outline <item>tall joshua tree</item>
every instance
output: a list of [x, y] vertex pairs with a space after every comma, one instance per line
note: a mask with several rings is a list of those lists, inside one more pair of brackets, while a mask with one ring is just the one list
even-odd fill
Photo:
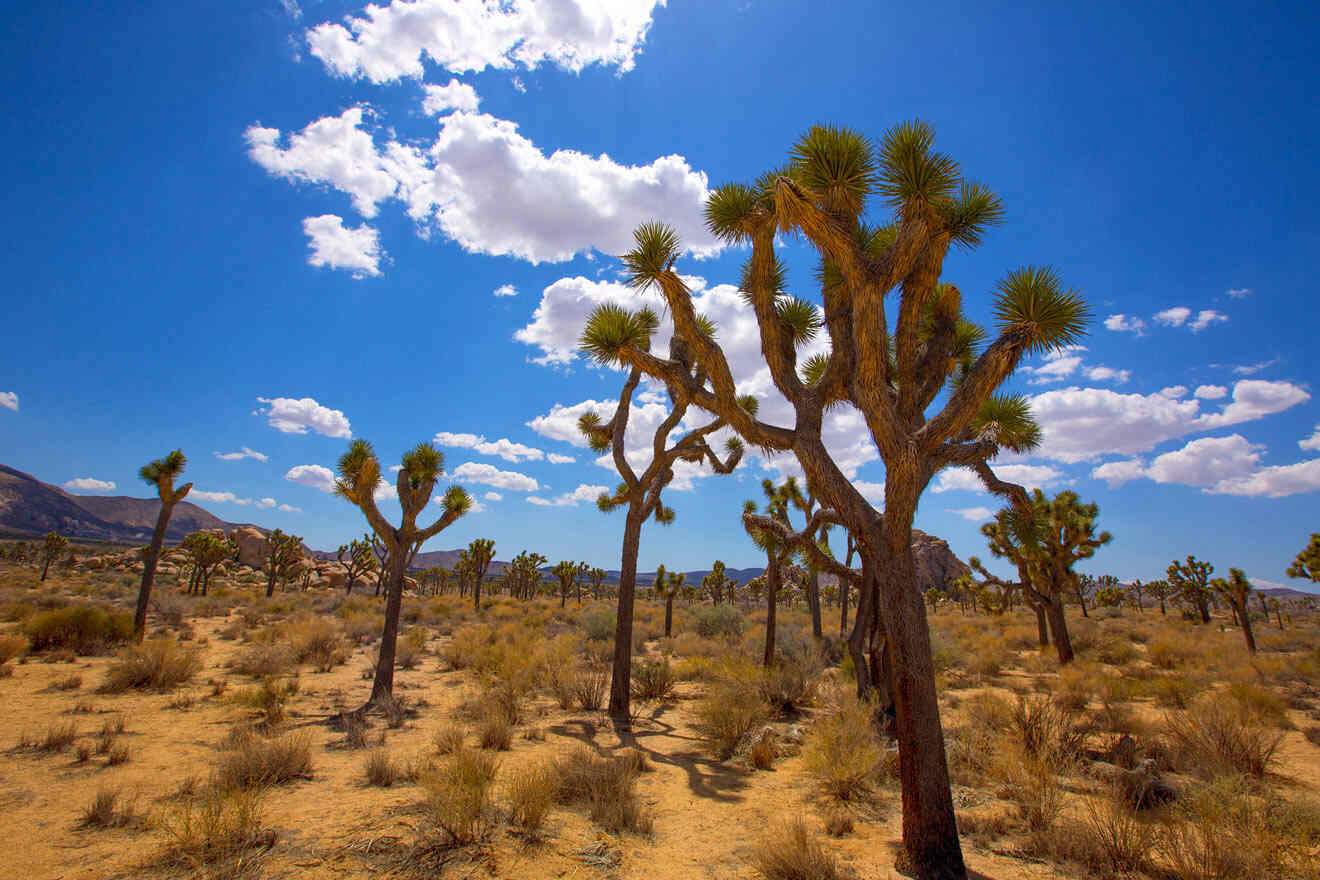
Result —
[[145, 482], [155, 487], [161, 504], [151, 541], [143, 558], [143, 573], [134, 618], [134, 640], [141, 643], [145, 633], [146, 617], [156, 570], [172, 510], [190, 491], [193, 484], [188, 482], [175, 490], [174, 481], [185, 469], [187, 461], [182, 451], [176, 449], [163, 458], [153, 461], [139, 469], [139, 477]]
[[1230, 568], [1230, 575], [1229, 579], [1215, 578], [1210, 581], [1210, 587], [1223, 597], [1232, 608], [1239, 619], [1247, 649], [1250, 654], [1255, 655], [1257, 650], [1251, 623], [1248, 602], [1253, 591], [1252, 586], [1242, 570], [1237, 568]]
[[68, 539], [52, 531], [45, 536], [41, 548], [41, 556], [42, 566], [40, 579], [41, 583], [46, 579], [50, 565], [59, 559], [68, 547]]
[[[790, 149], [788, 165], [763, 174], [754, 183], [722, 185], [712, 193], [705, 210], [709, 229], [730, 244], [751, 245], [741, 287], [755, 314], [770, 378], [794, 411], [791, 425], [768, 425], [740, 404], [728, 362], [714, 335], [699, 321], [683, 278], [673, 267], [683, 249], [673, 229], [647, 223], [636, 231], [636, 248], [623, 259], [634, 287], [659, 286], [683, 343], [705, 371], [698, 382], [672, 356], [667, 361], [620, 337], [609, 358], [685, 388], [696, 404], [723, 417], [744, 440], [767, 450], [791, 450], [831, 515], [855, 534], [867, 576], [860, 579], [863, 592], [878, 592], [879, 613], [868, 619], [883, 627], [893, 656], [905, 859], [921, 880], [966, 877], [955, 823], [925, 613], [911, 547], [912, 523], [921, 494], [938, 471], [950, 465], [974, 466], [985, 481], [989, 461], [1013, 441], [983, 411], [1023, 357], [1075, 342], [1082, 334], [1089, 311], [1052, 270], [1027, 267], [1007, 274], [990, 306], [1000, 335], [980, 352], [985, 333], [962, 319], [961, 292], [940, 277], [950, 247], [973, 248], [1004, 210], [990, 189], [964, 180], [955, 160], [935, 150], [933, 129], [916, 121], [896, 126], [876, 146], [855, 131], [827, 126], [813, 128]], [[886, 468], [883, 516], [851, 483], [826, 449], [821, 432], [825, 408], [845, 404], [858, 408]], [[811, 303], [784, 295], [785, 273], [775, 254], [776, 238], [799, 232], [819, 254], [823, 316]], [[798, 364], [797, 350], [824, 328], [831, 353]], [[885, 298], [897, 289], [896, 321], [891, 333]]]
[[1190, 554], [1183, 563], [1175, 560], [1167, 567], [1167, 580], [1175, 594], [1186, 604], [1196, 609], [1202, 623], [1210, 623], [1209, 603], [1211, 598], [1210, 575], [1215, 571], [1212, 564], [1198, 560]]
[[182, 545], [193, 564], [193, 571], [187, 592], [208, 595], [209, 581], [217, 566], [226, 560], [231, 559], [237, 551], [237, 545], [233, 540], [210, 532], [195, 532], [185, 538]]
[[1150, 582], [1145, 585], [1145, 590], [1158, 600], [1161, 614], [1163, 616], [1167, 615], [1166, 606], [1166, 600], [1170, 596], [1171, 592], [1170, 586], [1167, 580], [1160, 579]]
[[1289, 566], [1285, 574], [1292, 578], [1305, 578], [1315, 582], [1320, 582], [1320, 533], [1312, 533], [1308, 545], [1300, 551], [1294, 560]]
[[480, 612], [480, 602], [481, 586], [494, 555], [495, 543], [493, 539], [479, 539], [472, 540], [467, 550], [472, 569], [474, 610]]
[[380, 512], [373, 495], [382, 480], [380, 464], [370, 443], [358, 438], [339, 460], [335, 491], [361, 510], [376, 537], [387, 548], [387, 569], [385, 573], [386, 605], [381, 641], [371, 694], [366, 703], [358, 710], [360, 714], [392, 695], [396, 647], [404, 581], [409, 563], [423, 544], [450, 525], [471, 508], [471, 498], [460, 486], [449, 486], [442, 499], [443, 515], [429, 526], [419, 527], [416, 519], [430, 501], [437, 482], [444, 472], [443, 454], [428, 443], [421, 443], [403, 454], [397, 481], [397, 493], [402, 512], [401, 525], [392, 526]]
[[[663, 377], [671, 402], [671, 410], [658, 426], [652, 439], [650, 460], [639, 473], [627, 459], [625, 440], [633, 396], [645, 369], [639, 364], [632, 364], [613, 415], [607, 421], [594, 411], [583, 414], [578, 426], [595, 452], [611, 452], [615, 466], [622, 480], [613, 493], [603, 493], [596, 501], [602, 513], [626, 507], [616, 618], [616, 627], [609, 711], [617, 719], [629, 718], [633, 618], [637, 565], [642, 525], [650, 518], [665, 526], [674, 520], [675, 512], [663, 504], [663, 492], [673, 479], [677, 462], [706, 463], [718, 474], [730, 474], [741, 459], [744, 447], [736, 437], [728, 439], [724, 460], [711, 447], [709, 437], [727, 425], [721, 416], [685, 433], [670, 445], [670, 437], [693, 404], [693, 389], [704, 389], [708, 370], [677, 334], [670, 345], [669, 371]], [[653, 311], [644, 308], [635, 312], [607, 303], [593, 310], [580, 339], [580, 347], [600, 364], [620, 363], [619, 351], [626, 350], [650, 358], [652, 337], [660, 323]], [[755, 411], [756, 401], [748, 396], [739, 403], [740, 412]], [[691, 321], [713, 333], [713, 324], [692, 314]]]

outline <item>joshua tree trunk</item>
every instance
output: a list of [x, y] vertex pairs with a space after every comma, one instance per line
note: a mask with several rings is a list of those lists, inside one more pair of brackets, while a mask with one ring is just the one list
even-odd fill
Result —
[[822, 628], [819, 577], [817, 570], [813, 569], [809, 573], [807, 588], [807, 599], [811, 615], [813, 635], [817, 641], [823, 638]]
[[1238, 616], [1248, 651], [1253, 656], [1257, 653], [1257, 649], [1248, 609], [1248, 601], [1244, 599], [1239, 608], [1236, 602], [1232, 603], [1235, 612]]
[[627, 719], [630, 714], [630, 683], [635, 587], [641, 528], [643, 523], [641, 513], [635, 504], [629, 507], [626, 518], [622, 550], [621, 566], [616, 615], [616, 627], [609, 712], [615, 719]]
[[1051, 597], [1049, 605], [1046, 610], [1060, 664], [1065, 665], [1071, 662], [1074, 656], [1069, 635], [1061, 596], [1056, 594]]
[[48, 570], [52, 560], [48, 557], [43, 560], [43, 563], [40, 578], [40, 582], [44, 582], [47, 577]]
[[473, 589], [474, 611], [480, 612], [481, 579], [479, 577], [474, 580]]
[[1039, 603], [1032, 603], [1032, 607], [1036, 615], [1040, 648], [1043, 651], [1047, 650], [1050, 644], [1049, 631], [1046, 613], [1044, 606]]
[[672, 593], [666, 593], [665, 618], [665, 637], [669, 638], [672, 634], [673, 603], [674, 597]]
[[134, 641], [140, 643], [143, 639], [145, 632], [146, 618], [151, 592], [158, 562], [172, 510], [172, 506], [162, 502], [151, 541], [143, 557], [144, 568], [134, 616]]
[[1206, 596], [1197, 596], [1194, 601], [1198, 611], [1202, 624], [1206, 624], [1210, 623], [1211, 619], [1208, 606], [1209, 604]]
[[371, 695], [361, 711], [377, 704], [383, 698], [392, 696], [397, 639], [403, 589], [407, 563], [407, 554], [402, 552], [391, 553], [385, 579], [387, 600], [381, 641]]
[[1281, 603], [1280, 605], [1276, 605], [1275, 609], [1277, 624], [1280, 631], [1284, 631], [1284, 626], [1281, 614]]
[[767, 614], [763, 665], [768, 668], [773, 665], [775, 656], [776, 619], [777, 594], [780, 582], [779, 562], [774, 556], [770, 556], [766, 574]]
[[840, 604], [840, 626], [839, 631], [841, 639], [847, 637], [848, 621], [848, 606], [850, 583], [845, 579], [841, 578], [839, 581], [838, 591]]
[[1078, 599], [1083, 618], [1089, 617], [1086, 605], [1084, 592], [1082, 587], [1079, 585], [1076, 589], [1076, 595]]

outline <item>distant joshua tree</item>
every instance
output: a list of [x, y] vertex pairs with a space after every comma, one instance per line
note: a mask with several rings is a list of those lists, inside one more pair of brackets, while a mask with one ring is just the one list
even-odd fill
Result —
[[140, 469], [139, 476], [143, 481], [156, 488], [161, 504], [151, 541], [143, 557], [143, 573], [134, 616], [134, 641], [141, 643], [145, 633], [146, 617], [156, 570], [171, 514], [174, 508], [190, 491], [193, 484], [187, 483], [175, 490], [174, 481], [185, 469], [187, 461], [181, 450], [176, 449], [163, 458], [152, 461]]
[[1248, 608], [1248, 601], [1254, 589], [1241, 569], [1231, 567], [1229, 579], [1214, 578], [1209, 585], [1228, 602], [1238, 618], [1249, 654], [1255, 655], [1257, 651]]
[[1188, 555], [1185, 562], [1172, 561], [1167, 569], [1167, 579], [1173, 592], [1187, 605], [1198, 611], [1201, 623], [1210, 623], [1209, 603], [1212, 597], [1210, 577], [1215, 567], [1210, 563], [1197, 560], [1194, 556]]
[[1160, 579], [1146, 584], [1145, 589], [1154, 597], [1158, 600], [1161, 615], [1167, 615], [1166, 605], [1166, 601], [1172, 594], [1171, 586], [1167, 580]]
[[1300, 551], [1285, 573], [1291, 578], [1305, 578], [1315, 582], [1320, 582], [1320, 533], [1312, 533], [1308, 545]]
[[795, 552], [794, 544], [782, 531], [771, 527], [772, 523], [788, 528], [788, 508], [797, 487], [790, 477], [783, 485], [776, 486], [768, 479], [763, 481], [762, 489], [767, 499], [763, 515], [754, 501], [745, 502], [743, 514], [743, 526], [755, 545], [765, 553], [767, 562], [765, 576], [767, 611], [763, 665], [768, 668], [774, 664], [777, 619], [778, 592], [782, 584], [782, 571]]
[[702, 585], [709, 593], [714, 605], [722, 604], [727, 590], [729, 601], [733, 600], [733, 587], [735, 582], [727, 576], [726, 564], [721, 560], [715, 560], [711, 571], [702, 578]]
[[657, 571], [655, 586], [657, 593], [665, 600], [665, 638], [672, 637], [673, 604], [674, 598], [682, 592], [686, 582], [686, 574], [681, 572], [666, 573], [665, 569], [662, 564]]
[[558, 579], [560, 587], [561, 608], [565, 607], [568, 596], [578, 584], [579, 579], [589, 570], [588, 564], [564, 559], [552, 568], [551, 573]]
[[217, 566], [234, 556], [237, 550], [237, 545], [233, 540], [210, 532], [195, 532], [184, 539], [181, 546], [188, 555], [193, 567], [187, 591], [188, 594], [199, 593], [207, 596], [210, 580]]
[[505, 580], [508, 582], [512, 597], [528, 600], [535, 596], [542, 579], [540, 569], [548, 560], [544, 555], [522, 550], [510, 563], [505, 572]]
[[266, 597], [272, 597], [278, 584], [283, 583], [287, 584], [298, 572], [302, 564], [302, 539], [298, 536], [283, 533], [278, 527], [268, 535], [266, 548], [267, 584]]
[[377, 508], [373, 494], [382, 481], [380, 464], [370, 443], [358, 438], [339, 460], [335, 492], [362, 510], [377, 539], [386, 546], [388, 563], [384, 578], [387, 597], [381, 641], [371, 694], [367, 701], [357, 712], [361, 714], [392, 695], [398, 628], [404, 583], [408, 565], [423, 544], [450, 525], [471, 508], [471, 498], [460, 486], [451, 486], [442, 498], [443, 515], [428, 527], [418, 527], [416, 520], [430, 500], [437, 482], [444, 472], [443, 454], [428, 443], [421, 443], [403, 455], [397, 481], [397, 493], [402, 512], [401, 524], [396, 527], [390, 524]]
[[42, 566], [40, 579], [41, 583], [46, 579], [50, 565], [61, 558], [68, 546], [68, 539], [55, 532], [50, 532], [44, 538], [41, 548], [41, 558]]
[[466, 551], [468, 556], [473, 582], [473, 590], [474, 610], [480, 612], [480, 604], [481, 586], [494, 555], [495, 543], [493, 539], [485, 539], [479, 538], [472, 541]]
[[355, 582], [358, 577], [376, 569], [378, 563], [372, 548], [371, 534], [364, 534], [363, 539], [355, 539], [346, 545], [340, 545], [337, 551], [337, 559], [346, 570], [347, 574], [346, 595], [351, 593]]
[[587, 572], [587, 576], [592, 585], [592, 589], [593, 599], [600, 600], [602, 588], [604, 583], [607, 578], [607, 571], [598, 567], [593, 567]]

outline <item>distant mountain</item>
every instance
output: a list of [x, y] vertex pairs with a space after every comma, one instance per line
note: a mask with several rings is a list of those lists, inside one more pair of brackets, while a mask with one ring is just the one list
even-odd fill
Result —
[[[117, 496], [77, 496], [8, 466], [0, 465], [0, 534], [11, 537], [36, 537], [55, 531], [68, 537], [117, 543], [143, 543], [149, 540], [160, 506], [158, 499]], [[167, 532], [167, 540], [172, 542], [200, 529], [220, 528], [228, 531], [238, 525], [224, 521], [197, 505], [184, 501], [175, 507]]]

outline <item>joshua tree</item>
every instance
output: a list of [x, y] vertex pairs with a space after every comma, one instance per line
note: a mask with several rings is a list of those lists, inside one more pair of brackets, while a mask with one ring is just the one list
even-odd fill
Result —
[[[690, 293], [674, 266], [682, 247], [673, 229], [649, 223], [636, 230], [637, 247], [623, 259], [633, 286], [659, 286], [686, 349], [705, 369], [698, 382], [673, 358], [665, 360], [621, 337], [608, 357], [685, 388], [698, 405], [723, 417], [742, 438], [764, 450], [792, 450], [833, 520], [850, 529], [859, 543], [863, 566], [862, 593], [876, 591], [880, 613], [867, 617], [867, 625], [883, 625], [894, 658], [905, 858], [920, 879], [966, 877], [954, 819], [924, 606], [911, 547], [912, 523], [921, 494], [939, 469], [953, 465], [972, 466], [985, 479], [995, 454], [1020, 444], [983, 409], [1023, 357], [1079, 340], [1089, 313], [1078, 295], [1065, 290], [1052, 269], [1027, 268], [1008, 273], [992, 306], [1000, 336], [977, 357], [984, 333], [961, 319], [961, 293], [939, 277], [949, 247], [975, 248], [986, 228], [1002, 219], [1002, 205], [990, 189], [964, 180], [953, 158], [935, 151], [931, 127], [917, 121], [892, 128], [877, 148], [856, 132], [830, 127], [814, 127], [792, 147], [789, 166], [764, 173], [753, 185], [731, 184], [715, 189], [707, 203], [707, 226], [724, 241], [751, 245], [742, 287], [756, 316], [769, 375], [793, 410], [792, 427], [766, 424], [740, 404], [725, 354], [695, 313]], [[821, 437], [825, 408], [843, 404], [859, 409], [886, 468], [884, 515], [879, 514], [833, 461]], [[818, 252], [824, 316], [808, 302], [783, 296], [785, 273], [775, 254], [777, 237], [800, 232]], [[796, 350], [825, 328], [831, 352], [799, 365]], [[879, 202], [884, 217], [875, 226], [867, 222], [868, 199]], [[885, 295], [899, 289], [891, 335]], [[947, 397], [939, 395], [951, 379], [955, 383]], [[939, 396], [939, 410], [926, 417]]]
[[1139, 613], [1144, 613], [1143, 598], [1146, 585], [1139, 579], [1135, 579], [1131, 585], [1131, 593], [1137, 607]]
[[565, 607], [568, 594], [573, 591], [578, 579], [584, 572], [586, 568], [585, 563], [580, 563], [564, 559], [552, 568], [551, 573], [558, 579], [560, 588], [561, 608]]
[[1166, 615], [1166, 600], [1171, 594], [1171, 589], [1167, 580], [1160, 579], [1145, 584], [1145, 589], [1151, 593], [1159, 602], [1160, 610], [1161, 615]]
[[170, 517], [174, 508], [190, 491], [193, 484], [187, 483], [175, 490], [174, 481], [183, 471], [186, 466], [186, 458], [181, 450], [175, 450], [163, 458], [151, 462], [140, 469], [139, 476], [143, 481], [155, 487], [161, 504], [151, 542], [143, 557], [143, 574], [134, 617], [134, 640], [140, 643], [145, 633], [146, 617], [156, 570]]
[[[709, 437], [727, 424], [722, 416], [688, 432], [670, 446], [669, 437], [683, 419], [693, 401], [693, 388], [704, 388], [708, 368], [692, 352], [679, 334], [669, 343], [672, 372], [660, 378], [666, 383], [672, 411], [658, 426], [652, 440], [651, 459], [639, 475], [627, 458], [625, 441], [633, 395], [645, 370], [640, 364], [632, 364], [613, 415], [607, 422], [594, 412], [584, 413], [578, 426], [596, 452], [610, 451], [622, 481], [612, 494], [602, 494], [597, 500], [598, 509], [607, 513], [626, 506], [609, 711], [616, 719], [629, 717], [633, 618], [637, 563], [642, 525], [651, 517], [664, 526], [673, 522], [676, 513], [663, 503], [662, 493], [674, 478], [674, 466], [680, 462], [695, 464], [706, 461], [717, 474], [730, 474], [742, 458], [743, 446], [735, 436], [727, 440], [727, 456], [722, 461], [709, 444]], [[650, 357], [652, 335], [660, 325], [657, 316], [647, 308], [632, 312], [609, 303], [594, 309], [581, 336], [580, 345], [599, 364], [619, 363], [621, 349]], [[740, 398], [740, 411], [756, 411], [755, 398]], [[713, 325], [693, 315], [691, 320], [713, 334]]]
[[938, 606], [945, 596], [935, 587], [930, 587], [924, 592], [924, 597], [932, 612], [937, 611]]
[[686, 574], [681, 572], [665, 573], [664, 567], [660, 565], [656, 580], [656, 588], [665, 601], [665, 637], [669, 638], [672, 634], [673, 602], [675, 597], [683, 590], [686, 582]]
[[1032, 493], [1032, 510], [1024, 514], [1017, 504], [999, 511], [993, 521], [983, 525], [981, 531], [987, 537], [991, 554], [1008, 560], [1018, 568], [1022, 592], [1030, 606], [1043, 609], [1061, 665], [1069, 663], [1074, 657], [1063, 608], [1064, 593], [1078, 590], [1076, 583], [1080, 577], [1073, 570], [1074, 563], [1093, 556], [1098, 548], [1110, 542], [1113, 536], [1106, 532], [1097, 534], [1095, 527], [1098, 510], [1097, 504], [1082, 504], [1075, 492], [1061, 491], [1051, 501], [1038, 489]]
[[1116, 608], [1122, 605], [1128, 598], [1128, 592], [1119, 587], [1114, 585], [1108, 585], [1099, 588], [1095, 594], [1095, 601], [1099, 606], [1107, 608]]
[[1167, 579], [1171, 589], [1183, 602], [1196, 609], [1202, 623], [1210, 623], [1209, 603], [1211, 598], [1210, 576], [1214, 570], [1213, 565], [1207, 562], [1198, 561], [1194, 556], [1189, 555], [1184, 564], [1174, 560], [1167, 568]]
[[208, 595], [209, 581], [217, 566], [233, 557], [237, 550], [237, 545], [233, 540], [210, 532], [196, 532], [186, 537], [181, 545], [188, 554], [193, 566], [193, 571], [187, 592], [189, 594], [200, 592], [201, 595]]
[[388, 565], [385, 576], [387, 598], [381, 642], [371, 694], [366, 703], [358, 710], [360, 714], [392, 695], [395, 655], [404, 581], [409, 564], [422, 545], [451, 524], [471, 508], [471, 498], [460, 486], [450, 486], [442, 498], [443, 515], [429, 527], [418, 527], [416, 520], [430, 500], [437, 482], [444, 472], [443, 454], [428, 443], [421, 443], [403, 455], [397, 481], [397, 492], [402, 511], [401, 524], [397, 527], [391, 525], [378, 510], [373, 494], [381, 482], [380, 464], [370, 443], [358, 438], [339, 460], [335, 491], [361, 510], [377, 539], [386, 546]]
[[493, 539], [478, 539], [472, 541], [467, 549], [472, 570], [474, 610], [480, 611], [480, 601], [481, 585], [494, 555], [495, 543]]
[[1285, 573], [1290, 577], [1295, 578], [1305, 578], [1315, 582], [1320, 582], [1320, 533], [1312, 533], [1308, 545], [1300, 551]]
[[[821, 554], [833, 558], [829, 548], [828, 535], [831, 526], [828, 521], [817, 521], [812, 517], [819, 509], [815, 495], [809, 492], [804, 496], [795, 478], [789, 478], [785, 484], [789, 502], [806, 516], [810, 531], [802, 536], [801, 540], [815, 542]], [[813, 636], [819, 640], [823, 637], [821, 614], [819, 576], [823, 568], [815, 561], [817, 555], [801, 550], [798, 555], [807, 572], [805, 592], [812, 624]]]
[[723, 602], [727, 589], [731, 602], [733, 581], [726, 576], [727, 569], [725, 563], [721, 560], [715, 560], [711, 571], [702, 578], [702, 586], [709, 592], [713, 604], [717, 605]]
[[40, 579], [41, 583], [46, 579], [50, 565], [61, 557], [68, 546], [68, 539], [52, 531], [45, 536], [41, 548], [41, 558], [42, 566]]
[[283, 533], [278, 527], [268, 535], [266, 539], [267, 597], [273, 596], [277, 584], [286, 583], [299, 571], [302, 564], [302, 541], [300, 537]]
[[541, 581], [540, 567], [548, 561], [545, 556], [527, 551], [521, 551], [510, 563], [504, 574], [510, 585], [511, 595], [523, 599], [530, 599], [534, 597]]
[[337, 560], [346, 568], [347, 576], [346, 595], [351, 593], [356, 578], [377, 568], [377, 560], [372, 547], [371, 534], [364, 534], [363, 539], [355, 539], [346, 545], [340, 545], [337, 550]]
[[764, 514], [758, 511], [755, 502], [749, 501], [744, 504], [743, 526], [753, 541], [766, 555], [765, 589], [767, 604], [766, 632], [763, 665], [768, 668], [773, 665], [775, 657], [776, 623], [779, 590], [782, 584], [783, 566], [789, 562], [798, 549], [811, 542], [819, 521], [810, 521], [804, 532], [792, 533], [789, 522], [788, 506], [801, 496], [794, 478], [790, 477], [777, 487], [768, 479], [762, 481], [762, 489], [767, 499]]
[[593, 599], [598, 601], [601, 597], [601, 593], [602, 587], [608, 575], [606, 571], [598, 567], [593, 567], [587, 573], [587, 577], [592, 585], [592, 591]]
[[1248, 606], [1248, 601], [1253, 590], [1252, 586], [1241, 569], [1231, 567], [1229, 579], [1215, 578], [1210, 581], [1210, 587], [1223, 597], [1232, 608], [1240, 622], [1247, 648], [1250, 654], [1255, 655], [1257, 651], [1251, 624]]

